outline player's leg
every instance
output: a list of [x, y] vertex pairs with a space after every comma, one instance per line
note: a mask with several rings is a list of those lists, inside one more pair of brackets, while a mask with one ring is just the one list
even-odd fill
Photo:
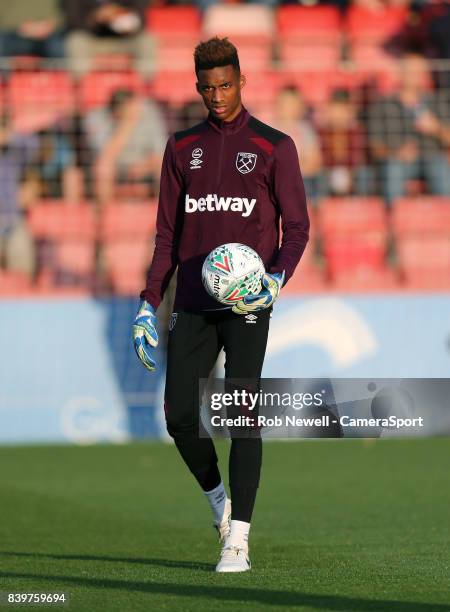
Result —
[[440, 153], [423, 158], [423, 168], [426, 180], [432, 194], [439, 195], [448, 195], [450, 192], [450, 165], [446, 155]]
[[[217, 571], [244, 571], [251, 568], [248, 559], [248, 539], [251, 519], [258, 489], [262, 459], [262, 441], [257, 428], [232, 432], [232, 437], [229, 461], [229, 478], [232, 503], [231, 532], [226, 544], [226, 548], [217, 567]], [[255, 314], [249, 318], [231, 313], [226, 316], [220, 327], [226, 356], [225, 373], [227, 379], [245, 379], [245, 388], [258, 391], [260, 379], [266, 349], [271, 311], [266, 310]]]
[[199, 434], [200, 421], [199, 416], [199, 379], [208, 377], [221, 348], [215, 323], [207, 316], [192, 313], [180, 312], [176, 316], [169, 332], [165, 400], [166, 423], [169, 434], [173, 437], [178, 450], [186, 464], [205, 493], [212, 510], [215, 524], [222, 539], [229, 533], [229, 525], [230, 503], [227, 497], [217, 464], [218, 459], [211, 439], [204, 430], [201, 438]]
[[418, 170], [418, 162], [404, 162], [397, 159], [391, 158], [384, 163], [382, 179], [382, 190], [388, 204], [391, 205], [394, 200], [404, 195], [407, 180], [416, 177]]

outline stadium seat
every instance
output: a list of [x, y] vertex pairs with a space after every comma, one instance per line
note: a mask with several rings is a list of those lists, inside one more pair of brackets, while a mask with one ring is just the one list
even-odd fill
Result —
[[364, 42], [354, 42], [350, 48], [350, 54], [359, 75], [366, 80], [370, 80], [375, 83], [377, 91], [382, 94], [386, 95], [393, 92], [398, 86], [399, 77], [398, 60], [378, 46], [371, 45]]
[[327, 198], [321, 201], [318, 213], [318, 223], [321, 234], [323, 251], [325, 258], [329, 277], [333, 280], [342, 274], [354, 273], [359, 270], [362, 279], [369, 269], [377, 271], [384, 269], [387, 240], [387, 219], [383, 202], [380, 198], [362, 197]]
[[41, 291], [55, 287], [80, 287], [91, 288], [95, 271], [95, 256], [96, 220], [93, 208], [89, 203], [71, 203], [50, 200], [37, 202], [31, 208], [29, 216], [29, 224], [32, 232], [37, 242], [39, 257], [39, 275], [38, 284]]
[[450, 236], [415, 235], [417, 236], [404, 236], [398, 239], [396, 244], [398, 260], [404, 282], [409, 288], [450, 290]]
[[290, 5], [286, 6], [281, 6], [277, 11], [276, 20], [278, 33], [283, 37], [294, 34], [309, 37], [326, 39], [335, 38], [339, 39], [341, 36], [341, 19], [339, 11], [336, 7], [323, 5], [309, 7], [301, 6]]
[[146, 18], [146, 27], [155, 37], [194, 36], [200, 35], [201, 22], [201, 18], [199, 10], [192, 6], [155, 6], [147, 9]]
[[34, 203], [30, 210], [29, 219], [29, 223], [32, 233], [36, 238], [47, 239], [94, 239], [96, 232], [96, 223], [94, 211], [92, 205], [88, 203], [68, 203], [61, 200], [48, 200]]
[[7, 106], [7, 91], [6, 84], [1, 74], [0, 77], [0, 113], [4, 112]]
[[336, 270], [333, 276], [331, 288], [338, 291], [343, 291], [347, 292], [352, 291], [363, 292], [394, 291], [400, 289], [398, 274], [393, 270], [387, 267], [381, 268], [376, 268], [360, 266], [350, 272], [347, 270]]
[[328, 286], [324, 273], [320, 268], [315, 268], [303, 269], [301, 263], [300, 263], [293, 275], [282, 291], [282, 295], [292, 295], [325, 291]]
[[265, 37], [261, 37], [257, 36], [253, 38], [244, 37], [240, 35], [233, 36], [233, 44], [235, 44], [239, 53], [239, 60], [243, 71], [246, 74], [251, 71], [267, 71], [271, 69], [272, 65], [272, 47]]
[[273, 107], [275, 101], [279, 78], [277, 73], [264, 71], [246, 71], [246, 84], [243, 93], [243, 99], [247, 107], [256, 113], [262, 108], [264, 109]]
[[162, 6], [158, 7], [152, 7], [147, 10], [146, 17], [146, 28], [155, 36], [159, 39], [167, 37], [188, 36], [199, 38], [201, 26], [201, 17], [198, 9], [192, 6]]
[[56, 252], [55, 263], [58, 270], [64, 272], [68, 272], [81, 277], [89, 275], [93, 275], [95, 263], [95, 245], [93, 240], [84, 239], [65, 239], [56, 241]]
[[408, 8], [407, 3], [400, 5], [387, 6], [381, 9], [372, 10], [355, 4], [350, 6], [347, 11], [344, 25], [348, 36], [352, 41], [359, 40], [367, 42], [378, 43], [399, 32], [406, 23], [408, 15]]
[[19, 272], [0, 270], [0, 297], [12, 297], [25, 295], [31, 292], [32, 286], [30, 279], [26, 274]]
[[215, 35], [222, 36], [229, 36], [238, 49], [241, 66], [244, 72], [249, 71], [267, 70], [271, 68], [272, 54], [272, 43], [274, 28], [273, 12], [267, 7], [255, 4], [249, 5], [222, 5], [218, 4], [210, 7], [206, 10], [203, 23], [203, 35], [208, 38]]
[[155, 232], [157, 207], [156, 202], [147, 200], [143, 202], [123, 203], [113, 203], [104, 207], [101, 213], [100, 226], [100, 237], [102, 241], [111, 241], [117, 239], [133, 239], [131, 238], [143, 239], [149, 242]]
[[42, 57], [31, 55], [18, 55], [8, 58], [9, 68], [11, 72], [22, 71], [39, 71], [42, 67]]
[[[176, 71], [174, 72], [187, 71], [192, 72], [194, 66], [193, 61], [193, 50], [198, 43], [198, 38], [187, 37], [183, 37], [163, 38], [158, 41], [158, 51], [156, 59], [156, 70], [161, 72]], [[166, 78], [171, 79], [170, 75], [166, 75]]]
[[229, 36], [234, 43], [238, 37], [241, 41], [244, 39], [263, 42], [270, 45], [274, 31], [274, 22], [272, 10], [265, 6], [253, 4], [251, 5], [226, 5], [218, 4], [210, 7], [205, 11], [203, 22], [203, 34], [207, 37], [218, 35], [219, 36]]
[[355, 197], [329, 198], [323, 199], [320, 204], [317, 216], [322, 237], [325, 242], [329, 238], [349, 237], [354, 236], [358, 237], [367, 233], [380, 235], [385, 239], [387, 232], [387, 216], [382, 198], [372, 197]]
[[333, 237], [329, 237], [323, 244], [323, 251], [326, 261], [328, 273], [331, 279], [341, 273], [353, 273], [357, 270], [363, 270], [372, 269], [379, 270], [385, 268], [386, 242], [385, 237], [378, 232], [351, 236], [343, 236], [338, 233]]
[[328, 6], [307, 7], [301, 6], [284, 6], [277, 11], [277, 23], [279, 36], [278, 41], [279, 57], [285, 69], [317, 69], [318, 65], [321, 70], [336, 69], [340, 60], [341, 52], [341, 43], [340, 14], [336, 7]]
[[145, 238], [135, 239], [117, 239], [103, 244], [103, 260], [112, 286], [115, 292], [120, 295], [138, 295], [143, 288], [145, 281], [145, 272], [150, 261], [152, 245], [152, 241]]
[[131, 54], [113, 53], [106, 54], [105, 52], [101, 54], [97, 54], [91, 58], [91, 71], [96, 72], [127, 72], [132, 70], [133, 66], [133, 57]]
[[113, 198], [118, 202], [132, 202], [142, 200], [148, 197], [149, 186], [143, 182], [121, 182], [114, 185], [114, 193]]
[[392, 55], [387, 53], [382, 46], [384, 42], [399, 32], [406, 23], [408, 15], [408, 9], [406, 5], [390, 6], [374, 10], [355, 5], [349, 7], [345, 22], [345, 27], [349, 44], [351, 57], [358, 71], [365, 75], [367, 80], [374, 80], [379, 91], [383, 94], [388, 94], [395, 90], [398, 84], [398, 62]]
[[323, 269], [318, 266], [315, 256], [315, 244], [310, 240], [294, 273], [282, 291], [282, 295], [289, 295], [303, 293], [322, 291], [326, 289], [326, 281]]
[[301, 92], [306, 102], [312, 106], [323, 105], [328, 99], [333, 90], [340, 88], [352, 90], [356, 89], [359, 84], [359, 80], [355, 79], [353, 74], [336, 68], [330, 69], [315, 68], [315, 69], [306, 68], [295, 70], [291, 69], [281, 69], [277, 74], [278, 88], [288, 85], [295, 85]]
[[50, 71], [16, 72], [11, 74], [8, 90], [9, 102], [13, 123], [21, 131], [35, 131], [43, 129], [63, 117], [70, 115], [75, 107], [75, 99], [73, 82], [69, 74], [63, 71]]
[[158, 71], [192, 71], [193, 65], [193, 50], [200, 40], [201, 19], [199, 11], [191, 6], [167, 6], [149, 8], [147, 12], [147, 28], [156, 39], [157, 49], [156, 65]]
[[337, 69], [340, 60], [341, 52], [339, 45], [333, 44], [326, 44], [318, 42], [314, 43], [307, 42], [300, 40], [285, 39], [280, 41], [279, 46], [279, 55], [283, 68], [289, 70], [299, 69], [302, 71], [320, 66], [320, 71], [331, 70]]
[[130, 89], [139, 93], [144, 93], [144, 84], [141, 76], [135, 72], [131, 71], [125, 72], [98, 72], [89, 72], [81, 81], [79, 95], [81, 107], [85, 112], [93, 108], [98, 107], [105, 106], [108, 102], [112, 93], [119, 88]]
[[450, 197], [430, 196], [422, 196], [419, 198], [400, 198], [394, 201], [392, 207], [392, 225], [394, 233], [397, 238], [404, 236], [416, 236], [431, 235], [450, 236]]
[[190, 70], [183, 72], [157, 72], [154, 77], [151, 89], [151, 95], [157, 100], [161, 102], [167, 103], [173, 106], [181, 106], [186, 103], [199, 100], [199, 96], [196, 90], [195, 85], [196, 79], [191, 66]]

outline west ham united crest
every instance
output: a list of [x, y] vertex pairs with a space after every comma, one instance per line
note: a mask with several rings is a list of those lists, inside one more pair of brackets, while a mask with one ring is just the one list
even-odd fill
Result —
[[236, 158], [236, 168], [240, 173], [245, 174], [249, 173], [253, 171], [256, 165], [257, 155], [253, 153], [239, 152]]

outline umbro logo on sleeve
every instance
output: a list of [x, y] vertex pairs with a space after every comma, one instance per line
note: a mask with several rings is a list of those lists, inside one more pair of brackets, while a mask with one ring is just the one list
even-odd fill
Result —
[[201, 158], [203, 154], [203, 150], [200, 148], [195, 148], [192, 152], [192, 158], [190, 161], [190, 169], [192, 170], [201, 168], [203, 161]]

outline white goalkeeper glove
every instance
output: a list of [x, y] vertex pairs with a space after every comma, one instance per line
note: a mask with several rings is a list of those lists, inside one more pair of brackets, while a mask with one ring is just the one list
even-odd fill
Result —
[[232, 309], [233, 312], [239, 314], [245, 314], [266, 309], [272, 306], [275, 301], [278, 297], [284, 281], [285, 275], [284, 271], [281, 273], [270, 274], [266, 273], [262, 276], [262, 290], [257, 294], [248, 295], [234, 305]]
[[141, 303], [133, 325], [132, 332], [135, 352], [142, 363], [149, 371], [153, 372], [156, 368], [156, 363], [152, 356], [153, 350], [158, 344], [158, 335], [156, 329], [156, 317], [154, 308], [144, 299]]

